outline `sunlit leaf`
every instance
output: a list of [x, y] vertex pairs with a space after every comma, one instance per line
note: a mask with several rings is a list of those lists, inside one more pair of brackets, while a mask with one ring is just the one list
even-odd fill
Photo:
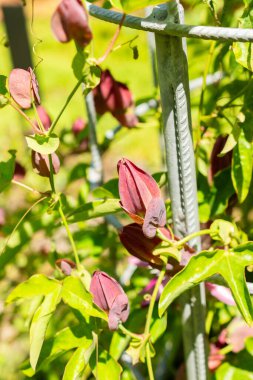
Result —
[[26, 136], [26, 140], [28, 147], [37, 152], [41, 154], [47, 155], [53, 153], [58, 149], [59, 145], [59, 138], [57, 135], [53, 134], [49, 136], [40, 135], [28, 136]]
[[16, 154], [15, 156], [15, 151], [11, 150], [10, 149], [9, 153], [11, 157], [6, 161], [0, 162], [0, 192], [1, 192], [10, 184], [13, 177], [14, 172], [15, 168], [15, 160]]
[[186, 267], [169, 281], [164, 289], [159, 302], [159, 314], [162, 315], [174, 299], [184, 292], [217, 273], [221, 275], [227, 283], [231, 291], [238, 308], [248, 325], [252, 323], [253, 309], [245, 278], [245, 267], [253, 264], [253, 242], [250, 242], [226, 251], [219, 249], [211, 251], [203, 251], [192, 257]]
[[53, 314], [55, 310], [57, 305], [61, 299], [61, 285], [59, 284], [57, 288], [52, 292], [46, 295], [42, 303], [35, 313], [31, 324], [30, 333], [30, 359], [31, 367], [35, 370], [38, 361], [42, 346], [44, 341], [47, 328], [49, 321]]
[[[233, 44], [233, 51], [235, 55], [236, 61], [244, 67], [251, 71], [253, 71], [253, 44], [251, 43], [235, 42]], [[247, 28], [252, 29], [253, 27], [253, 2], [249, 2], [245, 4], [246, 6], [242, 16], [240, 19], [239, 23], [239, 27], [242, 28]]]
[[96, 365], [96, 356], [94, 351], [93, 353], [90, 360], [90, 366], [92, 371], [94, 375], [98, 379], [119, 380], [121, 375], [122, 369], [119, 363], [113, 359], [113, 357], [105, 350], [100, 351], [98, 357], [98, 362]]
[[94, 345], [93, 340], [86, 340], [86, 342], [81, 345], [73, 354], [66, 366], [64, 371], [63, 380], [81, 380], [83, 377], [83, 373], [88, 363], [92, 353], [94, 349]]
[[253, 158], [253, 153], [252, 144], [247, 141], [243, 133], [242, 132], [239, 138], [238, 143], [234, 149], [233, 153], [232, 166], [232, 178], [233, 184], [238, 196], [240, 203], [244, 201], [248, 194], [250, 186], [252, 176]]
[[91, 294], [86, 290], [83, 284], [79, 278], [69, 276], [64, 279], [62, 293], [62, 297], [63, 301], [71, 307], [78, 310], [81, 314], [85, 316], [89, 315], [107, 320], [107, 316], [105, 312], [98, 308], [93, 302]]
[[72, 212], [68, 215], [68, 219], [69, 223], [73, 223], [90, 219], [104, 216], [109, 214], [113, 214], [122, 211], [122, 209], [119, 203], [119, 199], [104, 199], [102, 200], [98, 200], [84, 204], [84, 205]]
[[45, 276], [41, 274], [36, 274], [24, 282], [20, 284], [12, 291], [8, 297], [6, 302], [8, 303], [13, 302], [19, 299], [33, 297], [43, 295], [41, 296], [45, 296], [53, 292], [59, 288], [60, 284], [58, 281], [50, 279]]

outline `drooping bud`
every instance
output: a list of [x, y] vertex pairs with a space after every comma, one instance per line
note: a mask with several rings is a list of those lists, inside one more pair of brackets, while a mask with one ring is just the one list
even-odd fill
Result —
[[[50, 177], [50, 164], [49, 157], [48, 155], [44, 155], [34, 151], [32, 151], [32, 165], [37, 174], [38, 174], [43, 177]], [[56, 174], [59, 172], [60, 168], [60, 161], [56, 153], [52, 153], [52, 159], [53, 173]]]
[[163, 227], [166, 223], [166, 211], [164, 202], [161, 197], [161, 192], [155, 180], [147, 173], [128, 160], [124, 158], [118, 162], [119, 184], [119, 190], [121, 203], [122, 207], [136, 223], [143, 225], [142, 229], [145, 236], [152, 239], [156, 234], [156, 229], [159, 227]]
[[92, 33], [90, 28], [88, 24], [88, 15], [87, 11], [80, 0], [62, 0], [55, 11], [52, 17], [51, 22], [51, 27], [54, 34], [58, 41], [64, 43], [68, 42], [73, 39], [79, 46], [84, 47], [88, 45], [92, 39]]
[[90, 287], [90, 291], [93, 295], [94, 299], [94, 303], [107, 313], [109, 318], [108, 324], [110, 330], [115, 330], [118, 328], [118, 324], [127, 320], [129, 313], [129, 304], [127, 296], [122, 288], [117, 281], [108, 275], [104, 272], [100, 271], [96, 271], [93, 275]]
[[18, 162], [16, 160], [15, 165], [15, 166], [13, 178], [15, 180], [20, 180], [24, 178], [26, 173], [26, 171], [24, 167]]
[[[42, 124], [43, 124], [45, 130], [48, 131], [50, 128], [52, 121], [51, 123], [51, 119], [47, 112], [43, 106], [38, 106], [37, 109], [38, 114]], [[38, 128], [37, 122], [35, 122], [35, 123]]]
[[26, 109], [30, 108], [33, 101], [36, 104], [40, 104], [40, 100], [38, 83], [36, 79], [35, 75], [32, 69], [30, 68], [27, 70], [17, 68], [12, 70], [10, 74], [8, 82], [9, 86], [9, 89], [11, 96], [14, 100], [21, 108]]
[[69, 276], [74, 268], [76, 268], [76, 264], [72, 261], [64, 258], [65, 259], [60, 259], [56, 260], [55, 264], [65, 275]]
[[95, 87], [93, 91], [96, 110], [98, 114], [102, 115], [107, 112], [111, 112], [114, 117], [118, 120], [121, 125], [128, 127], [134, 127], [137, 125], [138, 121], [137, 117], [134, 115], [132, 107], [134, 106], [132, 95], [130, 91], [126, 85], [122, 83], [115, 80], [111, 74], [109, 70], [104, 70], [101, 75], [101, 79], [99, 85]]
[[227, 153], [222, 157], [217, 156], [221, 153], [221, 152], [225, 145], [228, 137], [220, 136], [219, 136], [216, 141], [213, 147], [210, 160], [210, 166], [208, 176], [209, 181], [211, 184], [215, 175], [215, 174], [222, 170], [223, 170], [228, 167], [231, 166], [233, 151], [232, 150]]
[[[164, 262], [162, 260], [158, 255], [154, 255], [153, 252], [157, 246], [161, 244], [162, 240], [158, 237], [155, 236], [154, 238], [150, 239], [144, 236], [141, 225], [133, 223], [123, 227], [119, 234], [120, 241], [130, 254], [134, 256], [143, 261], [148, 262], [152, 266], [158, 269], [160, 269], [164, 266]], [[161, 228], [162, 232], [168, 239], [172, 239], [170, 232], [166, 228]]]
[[72, 125], [72, 131], [74, 135], [78, 135], [80, 133], [87, 127], [87, 123], [81, 118], [77, 118]]
[[6, 221], [6, 214], [4, 209], [2, 208], [0, 208], [0, 228], [5, 225]]

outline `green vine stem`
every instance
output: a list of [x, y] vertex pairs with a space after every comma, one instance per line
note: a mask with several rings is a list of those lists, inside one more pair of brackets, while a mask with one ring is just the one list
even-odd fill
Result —
[[83, 81], [83, 78], [81, 78], [76, 84], [75, 86], [67, 98], [67, 99], [59, 113], [53, 122], [48, 133], [49, 137], [52, 134], [60, 118], [64, 112], [66, 108], [77, 91]]
[[118, 327], [122, 332], [123, 334], [132, 338], [136, 340], [143, 340], [143, 335], [141, 334], [137, 334], [133, 333], [127, 329], [120, 323]]
[[[71, 245], [73, 250], [73, 252], [78, 270], [81, 270], [80, 260], [79, 259], [78, 254], [74, 240], [71, 232], [66, 218], [62, 208], [62, 204], [60, 196], [59, 196], [57, 200], [58, 202], [58, 210], [65, 228]], [[55, 197], [56, 194], [54, 180], [53, 168], [52, 157], [53, 156], [49, 155], [50, 171], [50, 177], [49, 179], [52, 191], [52, 193]], [[52, 199], [54, 200], [53, 196]]]
[[179, 247], [184, 245], [189, 241], [195, 238], [203, 235], [207, 235], [210, 234], [211, 230], [212, 229], [205, 229], [198, 231], [186, 236], [186, 237], [176, 242], [177, 243], [173, 246]]
[[[152, 317], [154, 307], [160, 286], [162, 282], [166, 272], [166, 267], [164, 267], [161, 271], [158, 278], [153, 292], [151, 297], [145, 325], [144, 334], [145, 336], [149, 336]], [[147, 342], [146, 347], [146, 361], [150, 380], [154, 380], [154, 375], [152, 365], [150, 347], [149, 342]]]

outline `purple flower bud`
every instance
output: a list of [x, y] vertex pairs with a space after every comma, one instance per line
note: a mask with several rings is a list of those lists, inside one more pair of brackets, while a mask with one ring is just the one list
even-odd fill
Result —
[[65, 275], [69, 276], [74, 268], [76, 268], [76, 264], [72, 261], [68, 259], [60, 259], [56, 260], [56, 265]]
[[210, 166], [208, 176], [209, 181], [211, 184], [215, 175], [215, 174], [222, 170], [232, 165], [231, 164], [233, 151], [232, 150], [227, 153], [222, 157], [218, 157], [218, 154], [221, 153], [221, 152], [225, 145], [228, 137], [220, 136], [219, 136], [216, 141], [213, 147], [210, 160]]
[[15, 180], [20, 180], [24, 178], [26, 173], [26, 171], [24, 167], [18, 162], [16, 160], [15, 165], [15, 166], [13, 178]]
[[80, 0], [62, 0], [53, 15], [51, 20], [51, 24], [52, 30], [57, 40], [63, 43], [69, 42], [73, 38], [77, 44], [82, 47], [87, 46], [90, 42], [93, 36], [90, 28], [88, 24], [88, 14], [85, 8]]
[[[45, 130], [48, 131], [50, 128], [52, 121], [51, 123], [51, 119], [47, 112], [43, 106], [38, 106], [37, 109], [38, 114], [42, 124], [43, 125]], [[38, 128], [37, 122], [35, 122], [35, 123]]]
[[[36, 172], [38, 174], [43, 177], [50, 177], [50, 165], [49, 156], [47, 155], [43, 155], [37, 152], [33, 151], [32, 152], [32, 165]], [[56, 174], [59, 172], [60, 168], [60, 161], [56, 153], [51, 154], [52, 158], [53, 173]]]
[[[152, 266], [156, 268], [161, 269], [164, 265], [162, 259], [157, 255], [153, 255], [154, 249], [163, 241], [159, 237], [155, 237], [151, 239], [144, 236], [141, 225], [136, 223], [132, 223], [122, 228], [122, 229], [119, 233], [120, 240], [123, 245], [129, 253], [141, 260], [148, 262]], [[162, 232], [168, 239], [172, 238], [170, 233], [166, 228], [161, 228]]]
[[156, 234], [156, 229], [159, 227], [163, 227], [166, 223], [166, 212], [165, 205], [162, 199], [160, 190], [156, 182], [149, 174], [145, 172], [130, 161], [124, 158], [118, 162], [119, 184], [119, 190], [121, 203], [122, 207], [136, 223], [143, 225], [142, 229], [145, 236], [152, 239]]
[[29, 109], [31, 107], [33, 100], [36, 104], [40, 104], [39, 90], [38, 83], [36, 79], [35, 75], [32, 69], [30, 68], [27, 70], [17, 68], [12, 70], [10, 74], [8, 82], [9, 84], [9, 90], [11, 95], [14, 100], [21, 108], [25, 109]]
[[114, 117], [119, 121], [121, 125], [128, 127], [134, 127], [137, 125], [138, 121], [137, 117], [134, 114], [132, 108], [134, 103], [133, 102], [132, 94], [126, 85], [122, 83], [115, 80], [111, 74], [109, 70], [104, 70], [101, 75], [101, 79], [99, 84], [93, 91], [96, 110], [98, 114], [102, 115], [107, 112], [111, 112]]
[[109, 318], [108, 324], [110, 330], [117, 330], [119, 322], [124, 322], [127, 320], [129, 313], [129, 304], [127, 296], [122, 288], [116, 280], [109, 276], [105, 272], [97, 271], [93, 275], [90, 287], [90, 291], [93, 295], [94, 299], [94, 303], [107, 313]]

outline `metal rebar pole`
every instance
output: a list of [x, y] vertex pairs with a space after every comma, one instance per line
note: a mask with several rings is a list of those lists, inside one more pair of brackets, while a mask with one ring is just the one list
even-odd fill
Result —
[[[161, 34], [182, 37], [195, 38], [200, 39], [236, 42], [253, 42], [253, 29], [234, 28], [226, 27], [202, 26], [200, 25], [196, 26], [192, 25], [178, 24], [172, 21], [157, 20], [152, 12], [152, 15], [146, 18], [143, 18], [130, 15], [126, 15], [123, 25], [130, 28], [140, 30], [153, 32]], [[87, 3], [87, 7], [90, 15], [102, 20], [117, 24], [121, 23], [122, 17], [122, 13], [109, 10]]]
[[[169, 190], [171, 201], [175, 235], [182, 237], [199, 229], [197, 193], [194, 152], [192, 138], [188, 70], [185, 40], [181, 38], [156, 34], [156, 44], [159, 82], [161, 95], [167, 168], [168, 172]], [[203, 284], [186, 293], [181, 299], [183, 304], [183, 314], [182, 319], [184, 346], [186, 360], [187, 376], [188, 380], [206, 380], [208, 376], [206, 356], [205, 327], [205, 292]], [[169, 3], [154, 8], [154, 18], [159, 22], [183, 22], [183, 9], [178, 0], [174, 0]], [[200, 239], [195, 239], [192, 243], [198, 251], [201, 247]]]

